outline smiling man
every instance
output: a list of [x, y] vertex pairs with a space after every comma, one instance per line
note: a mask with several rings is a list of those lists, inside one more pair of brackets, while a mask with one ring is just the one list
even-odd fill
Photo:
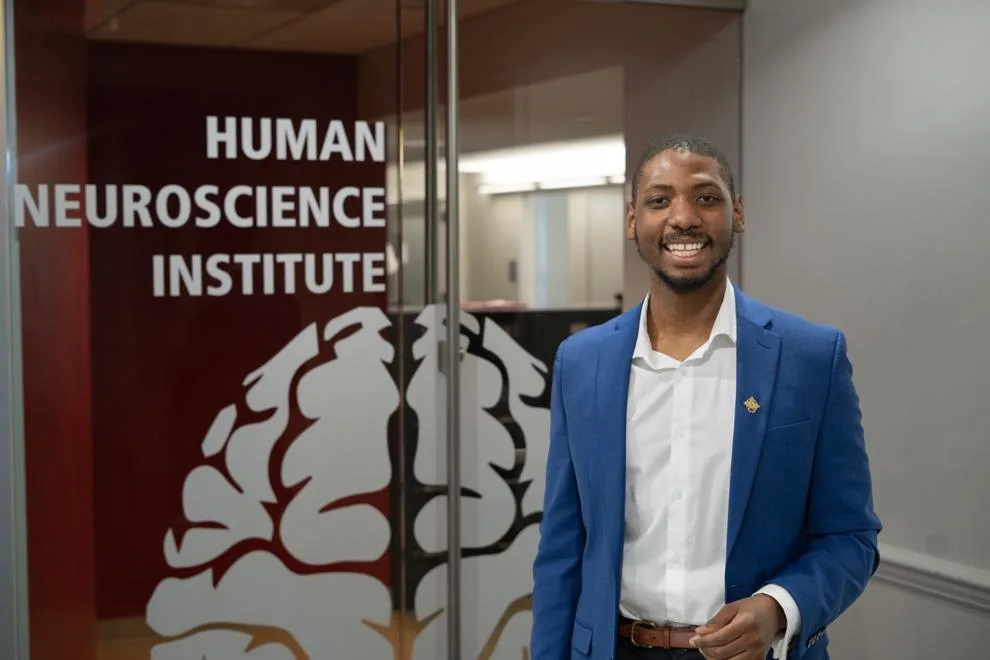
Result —
[[559, 347], [554, 367], [551, 402], [551, 435], [540, 545], [534, 567], [532, 660], [665, 658], [723, 660], [828, 659], [826, 628], [859, 597], [877, 568], [880, 522], [873, 511], [871, 477], [844, 334], [751, 299], [729, 283], [725, 267], [736, 235], [744, 230], [744, 212], [727, 159], [714, 147], [698, 137], [673, 136], [648, 147], [633, 178], [625, 231], [652, 274], [650, 292], [641, 304], [608, 323], [574, 334]]

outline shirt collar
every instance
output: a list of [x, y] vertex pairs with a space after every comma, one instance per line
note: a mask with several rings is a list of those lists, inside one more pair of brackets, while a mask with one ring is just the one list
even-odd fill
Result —
[[[706, 346], [710, 344], [715, 337], [724, 336], [735, 344], [737, 336], [737, 326], [735, 290], [731, 282], [727, 280], [726, 290]], [[652, 344], [648, 335], [647, 316], [650, 299], [648, 294], [641, 307], [638, 335], [633, 358], [647, 359], [653, 354]]]

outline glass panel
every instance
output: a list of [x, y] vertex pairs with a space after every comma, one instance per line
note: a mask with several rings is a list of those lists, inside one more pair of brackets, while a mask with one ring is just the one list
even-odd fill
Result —
[[648, 140], [673, 132], [696, 132], [723, 146], [734, 166], [738, 167], [738, 14], [650, 4], [579, 2], [487, 2], [484, 11], [467, 11], [478, 4], [463, 0], [459, 32], [459, 165], [462, 332], [466, 345], [461, 384], [462, 546], [462, 658], [519, 660], [528, 656], [533, 558], [538, 540], [549, 429], [550, 370], [558, 344], [574, 331], [607, 320], [645, 295], [649, 281], [624, 233], [627, 180]]
[[[402, 4], [403, 15], [417, 27], [413, 38], [361, 56], [361, 68], [367, 80], [399, 81], [399, 103], [389, 103], [369, 85], [366, 89], [369, 106], [381, 110], [399, 129], [399, 161], [389, 168], [389, 187], [394, 191], [389, 206], [392, 245], [403, 261], [388, 303], [397, 333], [396, 345], [402, 347], [395, 380], [402, 384], [401, 435], [398, 464], [402, 466], [395, 490], [401, 513], [401, 593], [396, 602], [401, 609], [400, 626], [402, 641], [395, 659], [444, 658], [448, 619], [446, 587], [447, 551], [446, 381], [444, 359], [446, 331], [445, 284], [445, 170], [441, 156], [447, 126], [437, 96], [444, 69], [438, 57], [440, 2], [429, 0], [412, 5]], [[388, 71], [387, 61], [398, 57], [400, 76]]]
[[257, 660], [354, 657], [380, 659], [440, 655], [415, 640], [419, 628], [444, 626], [431, 614], [443, 608], [445, 595], [411, 588], [443, 560], [409, 541], [415, 514], [434, 499], [438, 482], [412, 478], [417, 446], [444, 441], [437, 308], [426, 286], [403, 290], [402, 282], [422, 281], [429, 239], [424, 238], [424, 182], [405, 166], [411, 148], [404, 131], [420, 119], [403, 111], [401, 82], [410, 70], [422, 71], [425, 50], [395, 49], [398, 35], [423, 34], [424, 8], [395, 0], [210, 2], [13, 0], [15, 21], [4, 51], [16, 77], [4, 99], [18, 138], [9, 144], [16, 177], [4, 191], [13, 213], [3, 232], [18, 239], [2, 274], [15, 296], [3, 301], [24, 348], [3, 355], [24, 368], [13, 401], [23, 394], [27, 544], [31, 660], [176, 660], [247, 657]]
[[[529, 640], [531, 572], [542, 503], [549, 420], [550, 368], [558, 344], [572, 332], [606, 320], [637, 301], [646, 291], [647, 279], [623, 233], [626, 178], [647, 141], [666, 132], [697, 132], [722, 145], [733, 165], [738, 168], [738, 14], [630, 4], [512, 0], [459, 0], [459, 241], [462, 361], [460, 394], [462, 490], [461, 509], [461, 658], [526, 658]], [[433, 614], [443, 595], [444, 507], [441, 496], [422, 509], [411, 505], [410, 541], [437, 553], [423, 563], [438, 568], [408, 582], [420, 622]], [[410, 409], [430, 411], [420, 418], [411, 478], [442, 495], [446, 452], [441, 426], [446, 412], [410, 401]], [[406, 144], [425, 144], [425, 82], [423, 69], [403, 69], [403, 102]], [[444, 627], [429, 625], [418, 633], [415, 658], [446, 657]], [[406, 304], [416, 305], [424, 288], [418, 267], [404, 270]], [[365, 73], [385, 71], [396, 53], [387, 50], [365, 60]], [[407, 240], [422, 241], [431, 225], [414, 228], [423, 215], [406, 216]], [[437, 264], [441, 296], [445, 279], [442, 216]], [[424, 168], [425, 156], [407, 149], [406, 173]], [[424, 48], [424, 37], [415, 35], [402, 42], [406, 53]], [[424, 391], [443, 392], [444, 378], [422, 381]], [[434, 338], [424, 346], [436, 347], [440, 320], [426, 313]], [[414, 195], [420, 186], [410, 176], [402, 182]], [[415, 378], [429, 378], [422, 363]]]
[[437, 77], [429, 79], [427, 25], [443, 22], [443, 3], [396, 0], [295, 0], [275, 3], [13, 0], [17, 18], [4, 49], [15, 78], [4, 99], [16, 129], [8, 142], [18, 185], [6, 189], [19, 239], [4, 263], [12, 334], [15, 422], [23, 394], [26, 507], [32, 659], [247, 656], [255, 658], [333, 657], [336, 648], [366, 658], [445, 658], [449, 614], [463, 619], [463, 658], [526, 657], [530, 571], [542, 501], [549, 405], [549, 366], [561, 339], [634, 303], [646, 289], [621, 233], [626, 175], [647, 138], [679, 130], [702, 133], [723, 146], [738, 167], [737, 16], [731, 13], [612, 3], [459, 0], [457, 191], [460, 337], [461, 609], [448, 608], [446, 309], [446, 106], [445, 31], [435, 35]]

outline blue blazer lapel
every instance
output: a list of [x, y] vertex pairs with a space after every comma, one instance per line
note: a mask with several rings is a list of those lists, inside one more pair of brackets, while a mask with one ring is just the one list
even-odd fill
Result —
[[746, 296], [736, 289], [737, 317], [737, 386], [730, 487], [727, 553], [731, 554], [739, 534], [754, 481], [773, 397], [780, 346], [780, 337], [769, 330], [771, 319], [770, 310], [760, 303]]
[[599, 520], [612, 553], [612, 567], [617, 578], [621, 567], [626, 478], [626, 437], [627, 403], [631, 364], [637, 338], [642, 303], [611, 321], [612, 331], [602, 342], [596, 367], [595, 412], [596, 428], [593, 429], [599, 449], [599, 464], [589, 468], [601, 475], [600, 487], [596, 489]]

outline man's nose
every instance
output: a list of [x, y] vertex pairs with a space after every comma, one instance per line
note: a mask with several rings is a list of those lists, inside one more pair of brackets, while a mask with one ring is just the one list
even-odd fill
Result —
[[697, 227], [701, 221], [699, 216], [693, 204], [688, 200], [681, 198], [677, 198], [672, 201], [668, 220], [668, 224], [672, 227], [680, 229], [688, 229]]

